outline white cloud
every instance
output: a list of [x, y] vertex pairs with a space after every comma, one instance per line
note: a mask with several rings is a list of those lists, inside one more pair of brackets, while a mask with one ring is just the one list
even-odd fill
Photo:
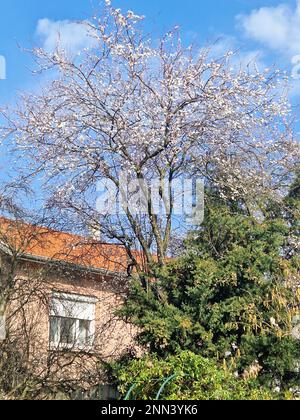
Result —
[[290, 57], [300, 53], [300, 0], [296, 0], [295, 6], [292, 7], [285, 3], [279, 5], [275, 7], [264, 7], [254, 10], [248, 15], [239, 15], [238, 20], [246, 34], [250, 38], [261, 43], [274, 51], [286, 54]]
[[72, 54], [80, 52], [85, 48], [92, 47], [95, 43], [95, 39], [91, 37], [88, 26], [86, 24], [73, 22], [68, 20], [56, 21], [45, 18], [38, 21], [36, 33], [41, 39], [43, 43], [43, 47], [46, 51], [51, 52], [55, 50], [58, 45], [68, 52]]
[[263, 52], [258, 49], [254, 50], [250, 50], [244, 47], [246, 46], [241, 46], [236, 37], [227, 35], [224, 35], [218, 38], [220, 39], [211, 47], [210, 56], [215, 58], [219, 58], [223, 56], [230, 51], [234, 52], [234, 54], [231, 58], [231, 64], [233, 68], [247, 68], [245, 67], [253, 68], [257, 68], [262, 71], [266, 68], [266, 66], [263, 61]]

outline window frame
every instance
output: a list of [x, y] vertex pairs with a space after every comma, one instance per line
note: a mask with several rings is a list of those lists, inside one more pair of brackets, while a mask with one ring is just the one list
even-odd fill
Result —
[[[95, 337], [95, 318], [97, 298], [81, 295], [62, 292], [52, 292], [49, 318], [49, 341], [50, 349], [60, 351], [60, 350], [81, 351], [92, 351], [94, 347]], [[54, 302], [64, 302], [81, 305], [88, 304], [92, 309], [92, 315], [88, 319], [84, 318], [63, 316], [58, 313], [54, 313]], [[62, 320], [70, 320], [74, 322], [73, 329], [74, 343], [64, 343], [61, 339]], [[88, 330], [88, 338], [84, 344], [80, 342], [80, 322], [88, 322], [89, 327]], [[52, 324], [52, 320], [57, 319], [57, 330], [53, 335]]]

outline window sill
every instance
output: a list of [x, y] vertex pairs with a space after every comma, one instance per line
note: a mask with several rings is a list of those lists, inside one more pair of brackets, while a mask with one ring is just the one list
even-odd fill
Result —
[[70, 345], [64, 344], [66, 345], [51, 343], [49, 349], [50, 352], [65, 353], [80, 353], [91, 354], [89, 355], [95, 354], [95, 352], [93, 346], [78, 346]]

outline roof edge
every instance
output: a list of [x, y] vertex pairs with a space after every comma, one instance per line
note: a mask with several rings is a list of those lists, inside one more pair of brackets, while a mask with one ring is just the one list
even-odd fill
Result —
[[[31, 254], [25, 253], [20, 253], [19, 258], [20, 260], [27, 261], [36, 262], [42, 264], [48, 264], [52, 263], [53, 265], [60, 266], [68, 267], [76, 270], [83, 271], [95, 274], [103, 275], [108, 276], [115, 277], [117, 276], [124, 279], [128, 276], [125, 273], [97, 268], [92, 267], [64, 261], [57, 259], [53, 259], [45, 257], [39, 256], [35, 256]], [[0, 249], [7, 255], [11, 257], [12, 253], [7, 246], [0, 242]]]

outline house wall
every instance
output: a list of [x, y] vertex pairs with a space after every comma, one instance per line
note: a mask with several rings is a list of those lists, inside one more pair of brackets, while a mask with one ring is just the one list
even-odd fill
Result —
[[[137, 351], [134, 339], [136, 330], [118, 318], [115, 313], [122, 305], [127, 289], [128, 280], [118, 276], [114, 277], [73, 270], [65, 267], [51, 267], [30, 262], [23, 262], [17, 266], [15, 274], [15, 288], [7, 314], [7, 325], [8, 339], [14, 348], [19, 350], [24, 359], [39, 378], [45, 378], [46, 382], [53, 383], [61, 378], [72, 383], [77, 383], [86, 388], [105, 381], [101, 368], [101, 363], [118, 359], [127, 351]], [[94, 346], [91, 351], [66, 350], [52, 349], [49, 342], [49, 322], [50, 306], [52, 291], [88, 296], [96, 299], [95, 336]]]

